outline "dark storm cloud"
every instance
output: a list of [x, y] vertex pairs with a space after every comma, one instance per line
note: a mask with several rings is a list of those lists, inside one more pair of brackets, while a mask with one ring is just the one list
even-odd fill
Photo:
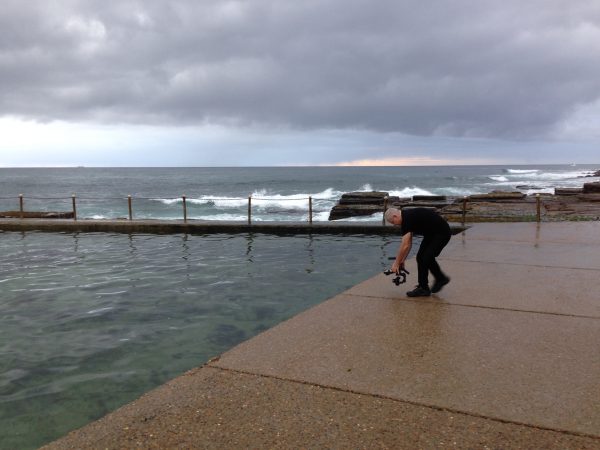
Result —
[[261, 125], [300, 128], [344, 128], [399, 132], [420, 135], [522, 138], [548, 136], [576, 107], [592, 103], [600, 97], [600, 6], [597, 2], [540, 0], [478, 1], [343, 0], [159, 1], [22, 1], [4, 0], [0, 15], [0, 114], [39, 120], [88, 120], [112, 123]]

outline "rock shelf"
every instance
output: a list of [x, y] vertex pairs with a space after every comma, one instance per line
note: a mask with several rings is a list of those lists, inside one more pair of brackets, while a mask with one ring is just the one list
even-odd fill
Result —
[[474, 194], [465, 198], [438, 196], [416, 196], [409, 198], [389, 197], [387, 192], [352, 192], [343, 195], [338, 204], [333, 207], [328, 220], [333, 220], [370, 215], [383, 212], [386, 197], [388, 208], [425, 207], [437, 209], [448, 221], [455, 222], [463, 221], [463, 207], [466, 221], [475, 222], [507, 221], [516, 222], [537, 220], [538, 197], [540, 205], [540, 218], [544, 221], [579, 220], [600, 220], [600, 182], [584, 183], [582, 188], [556, 188], [554, 194], [540, 194], [528, 195], [521, 192], [493, 191], [486, 194]]
[[29, 219], [33, 218], [44, 219], [70, 219], [74, 217], [74, 212], [55, 212], [49, 211], [45, 212], [25, 211], [0, 211], [0, 218], [22, 218]]

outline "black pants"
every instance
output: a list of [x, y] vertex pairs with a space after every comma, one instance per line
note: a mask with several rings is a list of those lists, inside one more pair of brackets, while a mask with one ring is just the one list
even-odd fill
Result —
[[428, 288], [428, 273], [431, 272], [436, 279], [442, 279], [446, 278], [439, 265], [435, 259], [441, 252], [450, 240], [451, 234], [437, 234], [424, 236], [418, 251], [416, 258], [418, 266], [418, 282], [420, 287]]

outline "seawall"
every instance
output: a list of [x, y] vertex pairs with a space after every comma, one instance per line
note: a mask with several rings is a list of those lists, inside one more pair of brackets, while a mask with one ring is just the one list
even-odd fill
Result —
[[[315, 222], [311, 224], [307, 222], [254, 222], [250, 224], [243, 222], [209, 221], [189, 220], [185, 222], [181, 220], [106, 220], [38, 219], [0, 219], [0, 230], [7, 231], [83, 232], [140, 233], [162, 234], [175, 233], [205, 234], [218, 233], [245, 233], [250, 232], [274, 234], [390, 234], [399, 234], [399, 229], [390, 225], [386, 226], [371, 222]], [[452, 225], [453, 233], [461, 232], [465, 227], [457, 225]]]

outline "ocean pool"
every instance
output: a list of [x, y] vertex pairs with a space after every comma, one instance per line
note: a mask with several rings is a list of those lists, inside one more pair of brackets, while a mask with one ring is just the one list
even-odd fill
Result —
[[276, 324], [346, 289], [388, 267], [399, 243], [399, 238], [392, 236], [277, 236], [251, 233], [234, 235], [145, 235], [141, 234], [0, 232], [0, 384], [0, 448], [35, 448], [100, 417], [170, 379]]

